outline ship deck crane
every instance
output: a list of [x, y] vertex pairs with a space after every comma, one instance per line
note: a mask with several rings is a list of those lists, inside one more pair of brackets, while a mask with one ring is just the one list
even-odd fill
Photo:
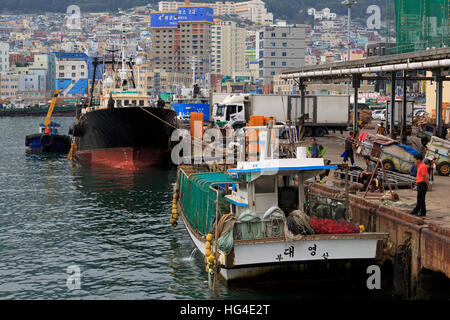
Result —
[[54, 91], [54, 94], [48, 111], [44, 122], [44, 127], [49, 127], [49, 126], [51, 122], [51, 118], [54, 108], [55, 107], [58, 95], [60, 94], [62, 90], [60, 89], [58, 89]]

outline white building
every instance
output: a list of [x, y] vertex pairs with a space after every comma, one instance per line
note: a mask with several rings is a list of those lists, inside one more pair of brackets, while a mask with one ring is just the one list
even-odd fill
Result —
[[8, 43], [0, 42], [0, 72], [8, 71], [9, 69], [9, 48], [10, 48]]
[[7, 72], [5, 71], [0, 73], [0, 98], [3, 100], [11, 100], [15, 99], [18, 91], [19, 83], [19, 75], [15, 73], [11, 72]]
[[244, 19], [247, 19], [257, 24], [263, 24], [265, 25], [273, 23], [273, 14], [268, 12], [265, 6], [265, 3], [261, 0], [249, 0], [251, 1], [241, 2], [235, 3], [235, 11], [237, 15]]
[[257, 52], [259, 63], [259, 78], [263, 80], [265, 86], [273, 83], [273, 79], [275, 75], [280, 74], [283, 69], [302, 67], [305, 63], [306, 45], [306, 25], [289, 25], [284, 24], [278, 25], [265, 26], [258, 31], [256, 36]]
[[314, 19], [317, 20], [322, 20], [324, 19], [329, 20], [333, 20], [337, 17], [336, 13], [330, 12], [332, 11], [328, 8], [324, 8], [323, 10], [319, 11], [318, 11], [314, 8], [309, 8], [307, 11], [308, 15], [314, 16]]
[[216, 74], [230, 76], [234, 73], [244, 72], [246, 68], [245, 61], [245, 48], [246, 30], [238, 27], [236, 23], [231, 21], [223, 21], [218, 24], [212, 26], [211, 35], [212, 65], [212, 72]]

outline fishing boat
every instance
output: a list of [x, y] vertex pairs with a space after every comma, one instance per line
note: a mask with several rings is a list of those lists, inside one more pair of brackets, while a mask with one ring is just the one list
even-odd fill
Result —
[[187, 231], [195, 246], [205, 257], [207, 264], [206, 270], [210, 273], [217, 273], [226, 281], [237, 281], [255, 277], [280, 270], [299, 270], [298, 265], [312, 262], [347, 261], [369, 261], [380, 255], [379, 246], [389, 235], [382, 233], [362, 232], [359, 226], [350, 222], [343, 199], [321, 199], [308, 193], [305, 187], [306, 181], [327, 170], [338, 168], [334, 165], [325, 165], [323, 159], [306, 158], [306, 150], [298, 149], [297, 158], [275, 159], [270, 157], [262, 160], [237, 162], [237, 166], [224, 172], [210, 172], [189, 166], [179, 166], [171, 221], [174, 226], [179, 214]]
[[54, 152], [67, 153], [70, 149], [71, 144], [71, 140], [70, 136], [58, 134], [58, 128], [61, 126], [58, 123], [51, 121], [52, 114], [55, 106], [57, 97], [61, 90], [56, 90], [44, 122], [40, 124], [38, 133], [26, 136], [25, 141], [25, 145], [28, 151], [41, 152]]
[[122, 42], [119, 62], [114, 60], [114, 52], [111, 60], [94, 58], [93, 86], [95, 82], [96, 66], [103, 63], [104, 75], [99, 106], [94, 106], [92, 102], [93, 87], [91, 87], [91, 96], [89, 104], [82, 109], [71, 129], [74, 139], [72, 150], [73, 158], [83, 163], [98, 164], [120, 169], [137, 170], [162, 163], [167, 160], [170, 148], [169, 138], [176, 127], [175, 112], [170, 109], [154, 105], [146, 90], [139, 85], [139, 78], [135, 80], [134, 69], [135, 63], [132, 58], [126, 54], [126, 45], [124, 24], [122, 24]]
[[201, 89], [196, 83], [192, 89], [187, 89], [181, 90], [182, 94], [177, 96], [173, 98], [172, 107], [177, 115], [177, 119], [189, 121], [191, 113], [203, 113], [203, 121], [209, 121], [210, 108], [209, 103], [209, 98]]

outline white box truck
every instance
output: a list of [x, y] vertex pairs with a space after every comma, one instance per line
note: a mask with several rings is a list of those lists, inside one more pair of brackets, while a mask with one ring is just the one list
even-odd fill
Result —
[[[249, 120], [251, 115], [256, 115], [269, 117], [276, 117], [277, 122], [284, 122], [289, 119], [287, 112], [288, 96], [277, 95], [251, 94], [229, 94], [221, 101], [223, 102], [214, 103], [213, 110], [212, 119], [217, 126], [223, 127], [227, 125], [235, 128], [244, 126]], [[218, 100], [213, 94], [213, 102]]]
[[348, 95], [320, 95], [316, 96], [305, 96], [305, 110], [301, 110], [301, 96], [292, 96], [291, 100], [298, 112], [298, 117], [303, 116], [304, 120], [305, 134], [306, 137], [313, 136], [320, 137], [330, 132], [328, 131], [342, 131], [347, 130], [350, 118], [350, 114], [348, 111]]
[[[301, 111], [301, 96], [276, 95], [252, 94], [230, 94], [221, 101], [213, 104], [211, 119], [214, 123], [220, 127], [229, 126], [236, 128], [243, 127], [249, 120], [251, 115], [258, 115], [268, 117], [276, 117], [277, 123], [285, 123], [289, 121], [293, 123], [297, 123], [299, 118], [303, 116], [306, 136], [322, 136], [332, 130], [346, 130], [349, 122], [348, 103], [348, 96], [339, 95], [309, 96], [305, 97], [305, 110]], [[217, 101], [220, 99], [215, 99], [213, 93], [213, 101]]]

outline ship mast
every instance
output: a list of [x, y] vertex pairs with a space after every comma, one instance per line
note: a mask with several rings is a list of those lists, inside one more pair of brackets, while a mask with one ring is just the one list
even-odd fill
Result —
[[126, 68], [125, 70], [126, 60], [126, 45], [125, 30], [125, 26], [124, 22], [125, 16], [122, 17], [121, 28], [121, 50], [122, 62], [121, 75], [122, 73], [126, 74]]

